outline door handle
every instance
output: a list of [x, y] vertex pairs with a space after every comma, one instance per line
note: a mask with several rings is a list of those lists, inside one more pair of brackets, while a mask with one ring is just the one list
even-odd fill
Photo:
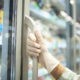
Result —
[[[33, 64], [32, 73], [33, 73], [32, 76], [32, 80], [38, 80], [38, 61], [37, 57], [33, 57], [32, 60], [33, 60]], [[33, 33], [34, 31], [34, 29], [32, 29], [36, 26], [34, 21], [31, 17], [27, 16], [25, 16], [25, 23], [27, 26], [26, 27], [30, 28]]]

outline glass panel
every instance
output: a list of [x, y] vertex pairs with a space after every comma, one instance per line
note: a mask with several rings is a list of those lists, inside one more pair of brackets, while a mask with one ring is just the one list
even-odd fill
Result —
[[2, 34], [3, 22], [3, 0], [0, 0], [0, 80], [1, 80], [1, 61], [2, 49]]
[[[5, 16], [3, 17], [3, 21], [0, 21], [4, 23], [2, 24], [1, 24], [0, 28], [1, 34], [2, 32], [1, 37], [3, 38], [2, 41], [4, 43], [1, 44], [2, 48], [2, 56], [0, 52], [1, 58], [0, 56], [1, 67], [0, 72], [1, 70], [1, 76], [0, 74], [1, 80], [15, 80], [15, 76], [16, 78], [15, 73], [15, 68], [16, 58], [15, 60], [16, 56], [16, 27], [17, 23], [16, 25], [17, 21], [16, 22], [17, 18], [17, 7], [16, 3], [17, 5], [17, 0], [6, 0], [8, 1], [4, 0], [4, 4], [2, 12], [3, 13], [5, 14], [1, 16]], [[3, 31], [2, 29], [1, 25], [2, 27], [3, 25]], [[0, 0], [1, 6], [2, 4]], [[1, 53], [1, 49], [0, 47], [0, 51]]]

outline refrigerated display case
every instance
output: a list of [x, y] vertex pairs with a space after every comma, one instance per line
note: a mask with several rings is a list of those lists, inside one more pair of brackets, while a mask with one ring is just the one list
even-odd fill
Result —
[[[0, 76], [1, 80], [36, 80], [54, 80], [53, 78], [41, 64], [37, 64], [33, 66], [32, 63], [33, 59], [32, 59], [27, 56], [26, 55], [26, 46], [27, 42], [26, 41], [28, 33], [28, 26], [26, 25], [28, 22], [29, 21], [25, 22], [25, 15], [29, 16], [33, 19], [35, 23], [42, 33], [43, 36], [45, 40], [45, 43], [47, 47], [53, 56], [55, 56], [63, 65], [68, 67], [76, 72], [80, 73], [80, 58], [79, 60], [80, 54], [80, 50], [79, 44], [80, 46], [79, 35], [79, 29], [80, 24], [76, 21], [76, 7], [77, 6], [73, 5], [74, 19], [74, 21], [69, 14], [69, 11], [72, 10], [70, 7], [70, 0], [62, 0], [59, 2], [58, 2], [59, 0], [51, 0], [6, 0], [8, 1], [4, 0], [4, 6], [3, 11], [0, 12], [0, 13], [4, 13], [3, 22], [3, 27], [1, 28], [0, 29], [3, 29], [2, 36], [0, 40], [0, 52], [2, 49], [2, 55], [0, 54], [1, 59], [0, 72], [1, 75]], [[33, 73], [32, 69], [37, 66], [36, 65], [38, 66], [38, 74], [35, 73], [37, 73], [37, 69]], [[61, 2], [65, 2], [65, 9], [63, 9], [64, 3], [61, 3]], [[2, 21], [0, 19], [0, 25]], [[60, 6], [61, 4], [63, 4], [62, 6]], [[73, 59], [72, 57], [73, 54]], [[60, 4], [58, 5], [56, 4]], [[60, 7], [59, 9], [59, 5]], [[70, 10], [68, 10], [69, 8]], [[33, 31], [32, 29], [31, 31]], [[75, 31], [76, 29], [76, 33]], [[74, 35], [73, 33], [74, 31]], [[74, 50], [74, 54], [73, 52]], [[65, 11], [67, 12], [64, 12]]]

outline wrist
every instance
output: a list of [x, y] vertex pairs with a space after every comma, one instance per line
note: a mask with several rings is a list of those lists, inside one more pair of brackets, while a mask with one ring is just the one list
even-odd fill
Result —
[[56, 80], [58, 80], [62, 75], [65, 71], [66, 70], [65, 67], [60, 64], [58, 64], [52, 71], [51, 73]]

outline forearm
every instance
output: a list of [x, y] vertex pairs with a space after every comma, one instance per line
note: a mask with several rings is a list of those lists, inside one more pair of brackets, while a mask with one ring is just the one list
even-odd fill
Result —
[[40, 63], [47, 69], [49, 73], [59, 64], [59, 61], [55, 58], [48, 52], [44, 52], [46, 53], [41, 54], [39, 60]]
[[[75, 73], [70, 70], [62, 65], [61, 65], [59, 61], [49, 53], [48, 52], [43, 54], [42, 54], [40, 59], [40, 63], [47, 69], [49, 73], [51, 73], [53, 77], [57, 80], [78, 80], [79, 78], [79, 76]], [[47, 54], [47, 55], [46, 56], [46, 54]]]

